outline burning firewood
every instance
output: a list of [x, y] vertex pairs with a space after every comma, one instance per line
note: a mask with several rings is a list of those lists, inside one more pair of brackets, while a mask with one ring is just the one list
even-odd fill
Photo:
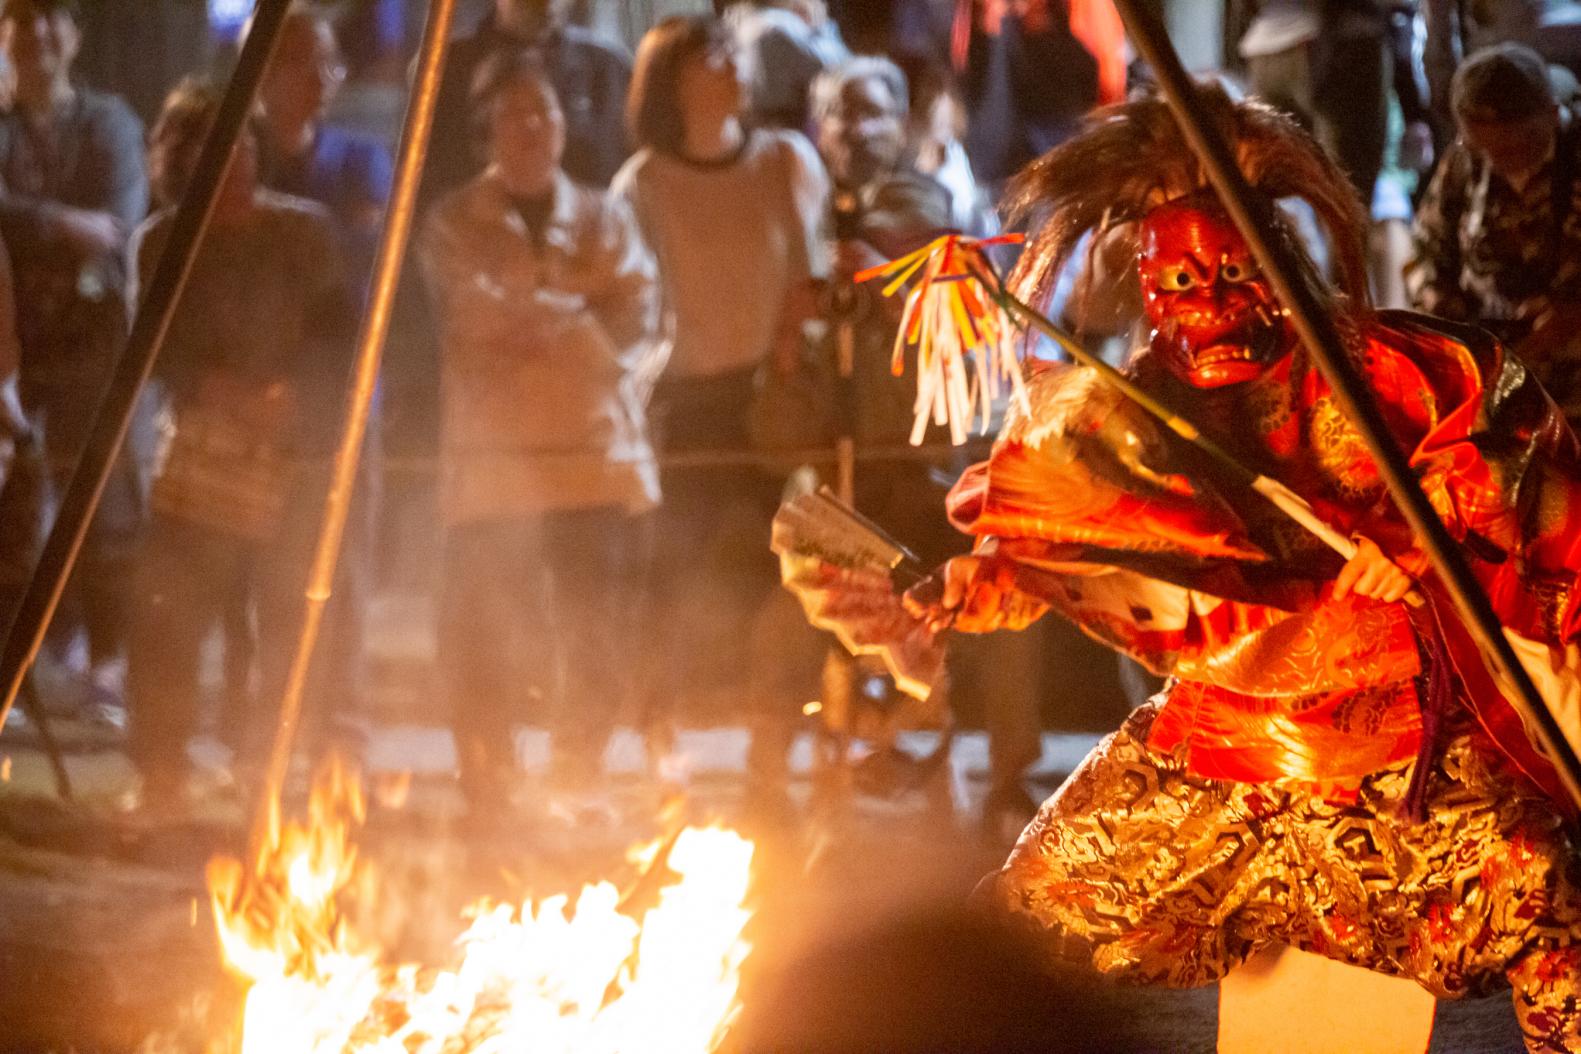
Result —
[[563, 895], [514, 904], [479, 901], [470, 906], [450, 964], [395, 963], [347, 921], [353, 879], [372, 866], [358, 858], [352, 837], [363, 815], [358, 781], [334, 770], [315, 785], [307, 822], [276, 823], [245, 884], [240, 861], [219, 859], [210, 868], [212, 906], [227, 965], [246, 991], [237, 1054], [468, 1054], [507, 1050], [527, 1052], [714, 1051], [736, 1013], [740, 968], [750, 948], [743, 938], [753, 845], [731, 830], [674, 825], [669, 833], [637, 855], [639, 878], [623, 893], [609, 880], [585, 886], [575, 898]]

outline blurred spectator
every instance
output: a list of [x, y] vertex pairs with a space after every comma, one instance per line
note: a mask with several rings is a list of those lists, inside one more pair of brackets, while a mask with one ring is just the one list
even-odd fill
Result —
[[969, 0], [957, 5], [949, 52], [962, 80], [961, 87], [967, 110], [966, 149], [978, 178], [990, 187], [998, 187], [1025, 164], [1071, 135], [1082, 116], [1096, 104], [1120, 101], [1124, 97], [1126, 60], [1123, 28], [1111, 0]]
[[1387, 309], [1402, 309], [1410, 303], [1402, 275], [1410, 256], [1410, 226], [1414, 213], [1414, 203], [1432, 170], [1440, 142], [1448, 142], [1430, 108], [1428, 85], [1420, 58], [1420, 19], [1416, 16], [1414, 0], [1397, 0], [1386, 5], [1388, 65], [1392, 71], [1392, 100], [1385, 99], [1388, 106], [1384, 152], [1369, 204], [1368, 270], [1374, 306]]
[[1453, 75], [1463, 60], [1481, 49], [1504, 43], [1526, 45], [1549, 61], [1577, 69], [1581, 54], [1581, 43], [1578, 39], [1578, 24], [1581, 20], [1581, 6], [1570, 0], [1419, 0], [1423, 26], [1423, 58], [1433, 109], [1452, 138], [1454, 122], [1451, 99]]
[[1391, 84], [1403, 128], [1390, 130], [1398, 140], [1392, 157], [1385, 156], [1385, 168], [1391, 163], [1401, 171], [1424, 177], [1431, 171], [1436, 155], [1436, 137], [1439, 131], [1431, 106], [1431, 87], [1427, 75], [1421, 48], [1421, 20], [1417, 14], [1415, 0], [1394, 0], [1385, 7], [1388, 61], [1391, 72]]
[[908, 137], [912, 161], [918, 171], [936, 180], [950, 194], [950, 227], [973, 237], [983, 237], [998, 233], [999, 225], [992, 201], [977, 179], [964, 147], [967, 114], [948, 66], [918, 53], [897, 59], [911, 89]]
[[[945, 484], [932, 476], [937, 461], [906, 457], [870, 462], [861, 458], [876, 445], [905, 449], [911, 425], [914, 385], [891, 374], [890, 359], [898, 319], [895, 301], [880, 296], [876, 286], [855, 284], [856, 271], [919, 246], [949, 226], [950, 197], [941, 185], [916, 170], [909, 157], [906, 79], [890, 60], [864, 54], [818, 76], [811, 93], [814, 138], [834, 187], [826, 228], [833, 237], [834, 275], [820, 307], [822, 339], [815, 362], [835, 364], [845, 346], [851, 348], [853, 372], [850, 413], [840, 429], [855, 440], [855, 504], [862, 512], [925, 551], [954, 542], [955, 533], [937, 513]], [[825, 701], [847, 681], [854, 682], [849, 718], [838, 702], [825, 714], [855, 727], [873, 750], [858, 768], [861, 787], [888, 797], [934, 770], [927, 762], [898, 750], [895, 734], [907, 728], [948, 726], [949, 714], [942, 687], [923, 706], [886, 698], [861, 664], [837, 652], [838, 659], [848, 664], [837, 683], [826, 685]], [[753, 741], [752, 771], [764, 794], [784, 780], [785, 757], [794, 729], [795, 707], [787, 707], [773, 724], [766, 714]], [[779, 694], [790, 696], [788, 678]]]
[[[314, 201], [328, 209], [343, 245], [350, 286], [359, 299], [365, 298], [393, 179], [393, 166], [387, 147], [376, 138], [338, 126], [325, 116], [345, 78], [345, 67], [333, 27], [321, 9], [299, 1], [289, 12], [259, 91], [256, 129], [260, 184], [270, 190]], [[377, 394], [371, 412], [334, 592], [320, 645], [327, 676], [333, 678], [339, 693], [334, 706], [337, 728], [345, 731], [362, 711], [364, 606], [373, 584], [374, 514], [381, 498], [382, 413]], [[232, 677], [245, 669], [241, 655], [227, 655]]]
[[210, 4], [204, 0], [78, 0], [84, 41], [76, 69], [83, 83], [124, 98], [143, 122], [155, 119], [167, 90], [182, 78], [207, 68], [214, 59], [214, 42], [210, 29]]
[[[745, 407], [754, 371], [771, 357], [789, 367], [800, 355], [803, 325], [814, 309], [813, 282], [824, 270], [818, 233], [827, 203], [827, 177], [813, 148], [799, 133], [777, 130], [744, 130], [744, 89], [732, 40], [716, 22], [678, 18], [664, 21], [643, 39], [629, 109], [633, 134], [642, 147], [618, 175], [613, 188], [630, 203], [657, 257], [675, 342], [663, 385], [672, 397], [692, 386], [699, 394], [733, 385], [736, 398], [712, 404], [716, 410]], [[742, 436], [740, 413], [678, 416], [672, 441], [727, 447]]]
[[[349, 375], [356, 312], [332, 222], [320, 206], [258, 187], [256, 141], [246, 132], [239, 142], [154, 374], [170, 400], [163, 421], [165, 452], [153, 489], [153, 524], [138, 560], [129, 670], [133, 708], [130, 752], [143, 780], [143, 805], [157, 809], [181, 804], [190, 764], [185, 750], [198, 717], [200, 646], [217, 625], [236, 630], [225, 617], [239, 592], [249, 599], [248, 623], [256, 628], [258, 707], [226, 722], [225, 737], [251, 761], [273, 726], [302, 617], [303, 602]], [[150, 138], [150, 166], [161, 201], [178, 201], [188, 185], [218, 104], [218, 92], [190, 81], [172, 92]], [[137, 233], [136, 275], [151, 276], [169, 235], [174, 209], [158, 211]]]
[[[77, 86], [72, 69], [81, 39], [74, 0], [6, 0], [0, 8], [0, 49], [15, 71], [15, 102], [0, 118], [0, 227], [14, 264], [23, 406], [42, 433], [52, 488], [63, 491], [85, 444], [105, 385], [123, 344], [127, 326], [124, 254], [128, 234], [148, 208], [140, 122], [121, 100]], [[142, 488], [136, 468], [145, 430], [134, 427], [129, 451], [111, 477], [51, 636], [59, 647], [83, 628], [87, 631], [95, 699], [109, 706], [119, 702], [115, 665], [123, 646], [127, 602], [126, 567], [144, 518]]]
[[346, 70], [331, 22], [317, 8], [298, 3], [289, 13], [259, 93], [258, 145], [260, 182], [269, 189], [319, 202], [329, 210], [342, 235], [355, 286], [360, 292], [371, 270], [385, 206], [391, 190], [393, 167], [387, 148], [376, 139], [344, 129], [325, 120], [325, 114], [345, 78]]
[[1256, 11], [1238, 45], [1251, 92], [1299, 119], [1344, 167], [1371, 217], [1368, 264], [1374, 301], [1382, 307], [1401, 307], [1406, 296], [1399, 275], [1407, 254], [1413, 194], [1421, 176], [1432, 169], [1437, 132], [1427, 100], [1427, 85], [1418, 56], [1415, 3], [1366, 0], [1327, 0], [1313, 5], [1301, 0], [1268, 0], [1243, 6]]
[[[902, 298], [883, 298], [875, 286], [855, 283], [856, 272], [906, 253], [953, 228], [952, 197], [939, 182], [917, 171], [908, 144], [908, 83], [900, 68], [885, 58], [861, 56], [816, 80], [812, 97], [818, 146], [834, 183], [835, 281], [827, 312], [832, 330], [849, 326], [854, 347], [854, 420], [857, 449], [905, 447], [912, 429], [916, 386], [910, 377], [895, 378], [890, 365]], [[1022, 771], [1041, 756], [1036, 667], [1037, 639], [1010, 644], [960, 637], [950, 640], [951, 689], [974, 689], [984, 703], [991, 742], [991, 785], [985, 816], [994, 828], [1007, 813], [1019, 831], [1036, 808], [1020, 782]], [[938, 514], [948, 486], [965, 466], [962, 455], [860, 462], [856, 475], [856, 507], [904, 539], [928, 564], [969, 549], [969, 542]]]
[[1391, 77], [1388, 12], [1373, 0], [1268, 0], [1260, 5], [1237, 49], [1245, 62], [1250, 93], [1295, 116], [1314, 133], [1319, 142], [1338, 159], [1364, 202], [1370, 202], [1383, 160], [1387, 134], [1389, 88]]
[[[420, 247], [442, 332], [441, 515], [445, 528], [441, 645], [464, 788], [476, 812], [506, 804], [515, 761], [512, 731], [527, 696], [555, 733], [555, 770], [572, 784], [596, 781], [617, 707], [631, 696], [643, 618], [642, 587], [650, 544], [650, 513], [659, 499], [658, 474], [645, 423], [645, 398], [663, 358], [655, 362], [659, 296], [653, 266], [626, 203], [573, 183], [561, 169], [567, 122], [546, 69], [533, 52], [499, 53], [481, 67], [472, 97], [490, 161], [483, 173], [434, 207]], [[527, 654], [525, 677], [514, 677], [507, 657]]]
[[42, 467], [35, 437], [21, 406], [18, 374], [21, 355], [15, 323], [17, 308], [9, 253], [0, 244], [0, 617], [11, 618], [32, 576], [41, 533], [38, 523]]
[[556, 0], [495, 0], [494, 8], [473, 36], [454, 42], [447, 55], [423, 185], [423, 201], [431, 202], [474, 176], [484, 166], [476, 151], [468, 93], [477, 70], [491, 54], [529, 46], [539, 50], [566, 117], [565, 172], [574, 180], [593, 187], [606, 187], [629, 153], [622, 116], [630, 77], [630, 61], [622, 48], [582, 27], [563, 22], [564, 5]]
[[1575, 344], [1581, 332], [1581, 218], [1574, 205], [1581, 168], [1581, 139], [1573, 113], [1555, 103], [1546, 65], [1534, 51], [1518, 45], [1500, 45], [1471, 55], [1454, 77], [1453, 108], [1461, 136], [1444, 157], [1418, 211], [1414, 231], [1414, 257], [1406, 273], [1413, 306], [1439, 316], [1483, 326], [1505, 341], [1535, 373], [1571, 418], [1581, 412], [1581, 349]]
[[[672, 17], [652, 29], [639, 46], [629, 110], [633, 136], [641, 148], [615, 179], [615, 190], [630, 203], [658, 263], [672, 343], [671, 359], [656, 395], [655, 429], [667, 454], [744, 454], [750, 449], [748, 417], [762, 370], [786, 379], [798, 373], [805, 353], [804, 325], [817, 309], [813, 282], [826, 271], [819, 229], [827, 211], [828, 181], [810, 142], [794, 131], [743, 128], [745, 92], [731, 36], [718, 22]], [[779, 597], [777, 568], [765, 542], [779, 487], [773, 476], [753, 468], [703, 466], [665, 470], [659, 623], [665, 630], [653, 687], [662, 707], [683, 691], [696, 695], [725, 680], [736, 686], [743, 671], [785, 660], [760, 656], [754, 648], [772, 643], [743, 629]]]
[[[915, 395], [910, 384], [895, 380], [889, 362], [901, 299], [881, 297], [872, 285], [855, 286], [854, 274], [902, 255], [951, 228], [951, 197], [941, 184], [918, 171], [908, 156], [908, 86], [902, 71], [887, 59], [861, 55], [815, 81], [813, 103], [817, 146], [833, 182], [836, 289], [863, 302], [849, 305], [851, 317], [861, 320], [857, 357], [857, 437], [859, 444], [904, 443], [910, 433]], [[923, 498], [915, 508], [921, 513], [940, 506]]]
[[727, 9], [724, 19], [732, 27], [748, 78], [750, 115], [752, 124], [802, 130], [807, 129], [809, 88], [819, 73], [849, 59], [850, 54], [823, 0], [750, 0]]
[[917, 213], [919, 219], [935, 219], [949, 208], [948, 193], [940, 185], [920, 173], [909, 154], [910, 87], [905, 73], [888, 58], [863, 54], [818, 77], [812, 92], [815, 141], [837, 192], [872, 195], [904, 184], [925, 191], [936, 211], [924, 209]]

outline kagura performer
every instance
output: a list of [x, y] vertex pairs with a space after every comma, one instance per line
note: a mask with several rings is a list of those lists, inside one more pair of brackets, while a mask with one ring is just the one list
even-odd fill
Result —
[[[1029, 376], [1030, 411], [1013, 414], [988, 461], [967, 473], [950, 498], [952, 520], [976, 538], [975, 551], [942, 568], [942, 600], [907, 599], [913, 615], [969, 633], [1021, 628], [1051, 608], [1170, 679], [1165, 690], [1105, 740], [1046, 804], [980, 894], [1035, 930], [1054, 954], [1132, 981], [1190, 987], [1215, 981], [1261, 946], [1276, 941], [1414, 980], [1442, 999], [1488, 993], [1509, 983], [1530, 1051], [1581, 1051], [1581, 881], [1555, 779], [1488, 678], [1438, 590], [1359, 436], [1339, 410], [1161, 100], [1148, 98], [1098, 112], [1083, 133], [1034, 164], [1019, 180], [1018, 203], [1036, 228], [1012, 284], [1035, 300], [1085, 232], [1134, 235], [1150, 341], [1128, 366], [1131, 375], [1256, 469], [1289, 485], [1361, 547], [1347, 563], [1252, 495], [1216, 479], [1214, 468], [1089, 370], [1057, 365]], [[1581, 633], [1581, 446], [1528, 372], [1481, 332], [1367, 306], [1361, 247], [1363, 217], [1342, 174], [1299, 128], [1272, 110], [1204, 88], [1201, 100], [1259, 193], [1305, 199], [1325, 226], [1340, 290], [1325, 295], [1386, 417], [1437, 510], [1465, 549], [1506, 626], [1561, 649]]]

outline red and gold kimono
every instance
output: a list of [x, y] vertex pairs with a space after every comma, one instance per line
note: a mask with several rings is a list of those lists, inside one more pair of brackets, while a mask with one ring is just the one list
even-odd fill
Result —
[[[1418, 980], [1443, 998], [1514, 983], [1523, 1025], [1537, 1050], [1573, 1050], [1580, 905], [1553, 775], [1484, 673], [1463, 631], [1432, 616], [1442, 597], [1420, 606], [1332, 595], [1339, 560], [1251, 493], [1237, 493], [1172, 436], [1085, 369], [1053, 366], [1030, 379], [1031, 413], [1008, 423], [989, 461], [967, 472], [949, 503], [953, 521], [978, 538], [978, 552], [1014, 565], [1017, 588], [1170, 679], [1164, 692], [1107, 739], [1042, 809], [983, 893], [1048, 936], [1054, 950], [1133, 980], [1186, 985], [1211, 982], [1263, 944], [1279, 941]], [[1575, 594], [1581, 521], [1581, 450], [1551, 402], [1520, 365], [1482, 335], [1402, 313], [1383, 313], [1351, 334], [1358, 362], [1437, 510], [1465, 548], [1504, 622], [1526, 636], [1561, 646], [1578, 635]], [[1202, 419], [1258, 468], [1287, 482], [1333, 524], [1400, 553], [1412, 545], [1361, 439], [1338, 410], [1327, 384], [1298, 351], [1219, 403], [1198, 396]]]
[[[1416, 756], [1422, 745], [1420, 637], [1436, 635], [1430, 608], [1331, 596], [1339, 559], [1253, 494], [1213, 486], [1211, 465], [1194, 464], [1175, 438], [1087, 371], [1054, 366], [1032, 380], [1033, 412], [1007, 426], [990, 461], [969, 470], [950, 499], [952, 519], [985, 549], [1029, 568], [1026, 589], [1099, 639], [1175, 680], [1150, 733], [1150, 746], [1182, 750], [1193, 773], [1210, 778], [1301, 786], [1343, 800], [1369, 772]], [[1504, 623], [1527, 638], [1563, 645], [1580, 631], [1572, 587], [1581, 564], [1581, 447], [1527, 371], [1482, 334], [1402, 313], [1383, 313], [1355, 338], [1364, 375], [1436, 509], [1469, 556]], [[1220, 423], [1244, 457], [1306, 497], [1326, 522], [1399, 553], [1413, 546], [1361, 438], [1342, 416], [1326, 383], [1301, 354], [1292, 354], [1218, 411], [1235, 419]], [[1560, 799], [1552, 771], [1534, 751], [1456, 624], [1446, 626], [1448, 649], [1476, 721], [1513, 769]]]
[[[1024, 301], [1044, 296], [1085, 231], [1132, 239], [1149, 340], [1129, 368], [1139, 388], [1230, 451], [1241, 467], [1285, 484], [1359, 549], [1345, 561], [1090, 370], [1052, 366], [1027, 378], [1028, 401], [1007, 423], [989, 460], [964, 476], [949, 501], [955, 525], [977, 537], [974, 555], [953, 560], [901, 610], [882, 574], [821, 564], [816, 553], [785, 566], [810, 615], [855, 646], [925, 654], [938, 627], [987, 633], [1054, 610], [1168, 678], [1166, 689], [1096, 748], [1025, 829], [1003, 869], [983, 881], [981, 897], [1030, 929], [1049, 952], [1134, 981], [1192, 986], [1215, 980], [1259, 947], [1277, 941], [1415, 980], [1442, 998], [1510, 986], [1529, 1050], [1581, 1052], [1581, 881], [1555, 776], [1492, 683], [1433, 577], [1410, 580], [1424, 565], [1363, 441], [1302, 349], [1269, 280], [1211, 191], [1163, 101], [1145, 96], [1096, 113], [1082, 132], [1027, 168], [1012, 195], [1032, 231], [1013, 280]], [[1435, 509], [1462, 547], [1529, 670], [1552, 679], [1554, 716], [1580, 741], [1581, 449], [1541, 386], [1487, 336], [1414, 315], [1368, 311], [1362, 210], [1340, 169], [1284, 114], [1205, 87], [1197, 115], [1218, 129], [1297, 264], [1296, 275], [1333, 314], [1346, 346]], [[1324, 226], [1338, 294], [1328, 286], [1272, 203], [1300, 196]]]

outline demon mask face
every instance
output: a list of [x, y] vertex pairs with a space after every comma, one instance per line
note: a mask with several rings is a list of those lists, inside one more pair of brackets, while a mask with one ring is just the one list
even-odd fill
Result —
[[1145, 307], [1153, 332], [1152, 347], [1169, 372], [1196, 388], [1216, 388], [1255, 380], [1293, 347], [1294, 337], [1251, 253], [1232, 221], [1212, 199], [1194, 195], [1156, 208], [1142, 220], [1139, 270]]

